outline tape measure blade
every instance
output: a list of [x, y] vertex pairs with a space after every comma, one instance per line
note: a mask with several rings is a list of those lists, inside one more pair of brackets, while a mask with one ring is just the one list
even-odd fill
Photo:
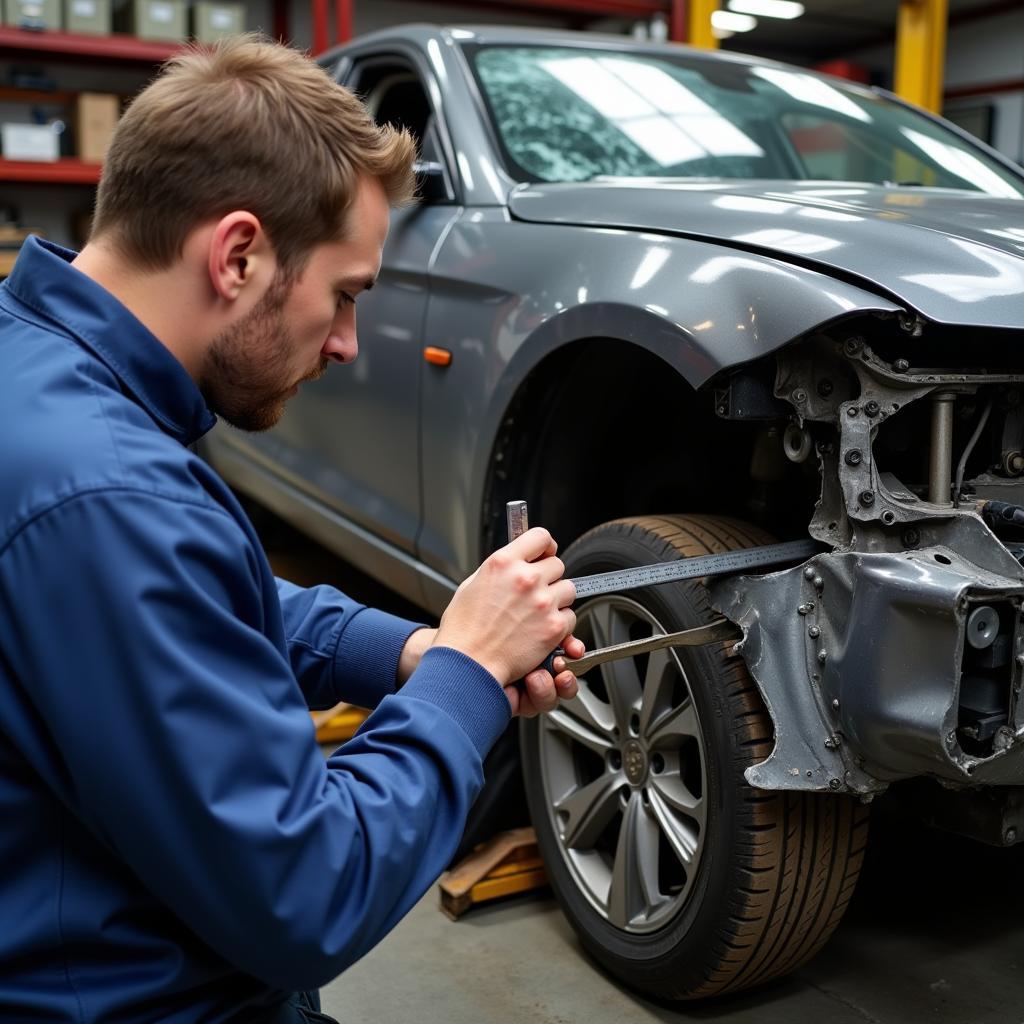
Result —
[[818, 546], [813, 540], [802, 540], [705, 556], [701, 556], [577, 578], [572, 581], [576, 587], [577, 599], [660, 584], [710, 576], [738, 573], [790, 561], [801, 561], [817, 552]]

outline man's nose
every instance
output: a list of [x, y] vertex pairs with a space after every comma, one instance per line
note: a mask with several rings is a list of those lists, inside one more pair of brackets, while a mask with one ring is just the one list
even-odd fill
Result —
[[358, 343], [356, 334], [354, 330], [345, 334], [331, 333], [322, 349], [323, 356], [331, 361], [341, 363], [349, 363], [355, 360], [358, 353]]

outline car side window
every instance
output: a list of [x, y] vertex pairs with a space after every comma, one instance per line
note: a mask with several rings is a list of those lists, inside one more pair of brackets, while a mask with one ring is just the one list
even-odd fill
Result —
[[[439, 165], [444, 168], [445, 190], [451, 195], [450, 181], [438, 135], [437, 120], [421, 77], [411, 65], [398, 59], [378, 57], [366, 59], [355, 67], [349, 86], [359, 95], [376, 122], [408, 130], [417, 142], [417, 156], [420, 161]], [[436, 194], [430, 201], [440, 201]]]
[[938, 185], [936, 168], [926, 163], [908, 147], [899, 146], [857, 124], [845, 123], [837, 118], [829, 118], [801, 112], [783, 114], [781, 121], [788, 138], [803, 164], [807, 177], [814, 179], [856, 181], [903, 181], [929, 185]]

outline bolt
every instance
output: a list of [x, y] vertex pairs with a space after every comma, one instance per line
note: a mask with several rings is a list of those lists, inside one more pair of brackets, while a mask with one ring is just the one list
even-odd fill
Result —
[[806, 772], [806, 777], [810, 779], [811, 778], [813, 777], [812, 773], [813, 772], [809, 770], [807, 771]]
[[840, 740], [838, 736], [834, 735], [826, 739], [824, 744], [827, 750], [836, 750], [840, 745]]
[[727, 409], [726, 405], [722, 404], [717, 407], [716, 411], [718, 416], [723, 417], [727, 415]]
[[1015, 843], [1017, 839], [1017, 831], [1015, 827], [1010, 827], [1005, 831], [1004, 840], [1005, 844], [1010, 845]]
[[808, 633], [811, 638], [818, 638], [821, 632], [820, 627], [816, 625], [811, 625], [808, 630]]
[[860, 504], [866, 508], [870, 507], [874, 504], [875, 498], [874, 492], [870, 490], [866, 490], [861, 492], [858, 498]]
[[827, 652], [823, 649], [818, 652], [817, 656], [817, 660], [821, 663], [825, 663], [827, 659]]
[[840, 789], [841, 783], [838, 778], [831, 778], [829, 782], [829, 786], [831, 790], [835, 791]]
[[799, 404], [805, 402], [807, 397], [806, 392], [801, 389], [797, 389], [792, 392], [791, 398], [794, 402]]
[[920, 542], [920, 533], [918, 529], [914, 527], [909, 527], [902, 532], [902, 541], [905, 546], [909, 548], [916, 548]]
[[824, 581], [821, 576], [815, 576], [812, 582], [814, 587], [819, 591], [823, 589]]
[[801, 604], [798, 608], [798, 614], [802, 615], [806, 615], [813, 611], [815, 606], [813, 602], [806, 602], [808, 603]]
[[847, 408], [847, 415], [852, 418], [857, 416], [859, 411], [858, 406], [851, 406]]
[[852, 449], [846, 452], [844, 462], [850, 466], [858, 466], [862, 461], [863, 457], [861, 451], [857, 449]]
[[909, 362], [904, 358], [899, 358], [894, 362], [893, 367], [894, 371], [898, 373], [905, 373], [909, 368]]
[[847, 354], [851, 356], [857, 355], [861, 349], [861, 343], [860, 339], [853, 337], [846, 339], [844, 347]]
[[820, 397], [825, 398], [829, 397], [833, 393], [834, 387], [832, 381], [826, 378], [819, 381], [817, 385], [817, 391]]
[[840, 702], [838, 698], [834, 698], [831, 703], [832, 708], [834, 711], [838, 711], [840, 707]]
[[804, 570], [804, 577], [809, 580], [813, 579], [816, 574], [813, 566], [807, 565]]
[[896, 520], [896, 517], [894, 512], [890, 510], [885, 510], [881, 516], [881, 521], [886, 525], [890, 526], [894, 524]]
[[864, 405], [864, 410], [867, 416], [872, 417], [876, 417], [880, 411], [880, 406], [878, 402], [874, 400], [870, 400]]

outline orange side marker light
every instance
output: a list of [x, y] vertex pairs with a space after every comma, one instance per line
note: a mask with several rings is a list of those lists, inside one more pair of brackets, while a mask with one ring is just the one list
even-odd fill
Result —
[[438, 347], [428, 346], [423, 349], [423, 354], [426, 361], [433, 365], [444, 367], [448, 366], [452, 361], [452, 355], [451, 351]]

